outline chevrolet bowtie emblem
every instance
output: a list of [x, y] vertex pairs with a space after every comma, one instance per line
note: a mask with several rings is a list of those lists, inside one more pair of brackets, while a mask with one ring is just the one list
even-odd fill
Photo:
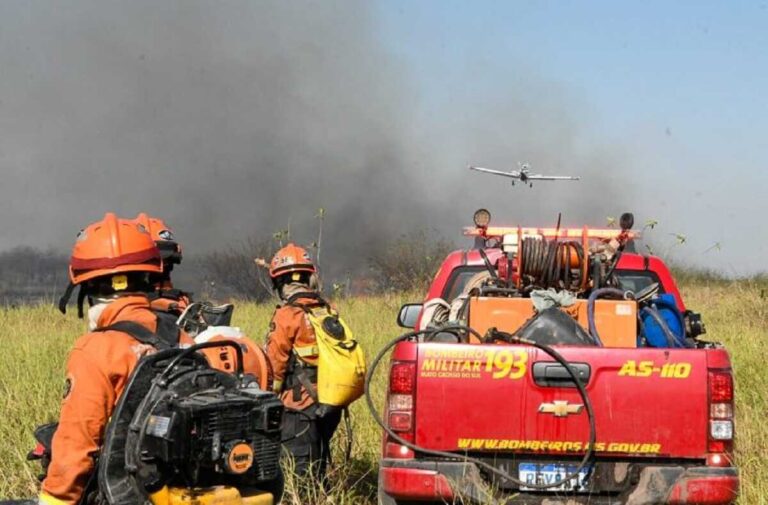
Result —
[[538, 412], [543, 413], [552, 414], [556, 417], [565, 417], [571, 414], [579, 414], [582, 410], [584, 406], [581, 404], [569, 404], [568, 401], [555, 401], [551, 403], [542, 403], [539, 407]]

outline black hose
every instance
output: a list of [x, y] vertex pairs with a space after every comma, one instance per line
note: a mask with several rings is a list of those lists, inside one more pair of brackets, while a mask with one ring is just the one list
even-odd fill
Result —
[[478, 251], [492, 279], [498, 283], [499, 279], [498, 275], [495, 269], [491, 263], [484, 249], [479, 249]]
[[244, 376], [243, 351], [239, 343], [233, 340], [223, 340], [219, 341], [211, 341], [192, 345], [181, 350], [179, 354], [175, 356], [164, 370], [153, 383], [153, 385], [156, 383], [165, 387], [167, 377], [181, 360], [197, 351], [208, 348], [225, 347], [230, 347], [234, 349], [237, 357], [237, 365], [235, 375], [241, 382]]
[[631, 292], [627, 291], [623, 291], [615, 288], [600, 288], [592, 291], [588, 299], [587, 311], [588, 313], [588, 327], [590, 335], [598, 346], [603, 347], [605, 346], [599, 336], [594, 319], [595, 307], [595, 303], [598, 298], [606, 296], [610, 296], [622, 299], [627, 299], [628, 296], [631, 296]]
[[469, 343], [469, 338], [465, 334], [470, 333], [476, 337], [480, 342], [484, 342], [484, 336], [472, 328], [458, 324], [449, 324], [444, 326], [429, 328], [423, 331], [426, 335], [423, 340], [427, 342], [433, 341], [436, 336], [440, 333], [452, 333], [457, 336], [458, 343]]
[[[446, 331], [446, 327], [409, 332], [394, 339], [383, 347], [373, 360], [367, 373], [364, 390], [367, 404], [370, 412], [375, 421], [385, 432], [394, 441], [416, 452], [427, 455], [443, 458], [456, 459], [472, 463], [501, 478], [521, 486], [539, 490], [545, 490], [562, 485], [562, 481], [544, 485], [523, 482], [509, 474], [491, 465], [480, 459], [465, 455], [461, 455], [451, 452], [427, 449], [419, 446], [402, 438], [387, 426], [376, 409], [371, 394], [370, 387], [373, 376], [379, 364], [387, 352], [399, 343], [419, 336], [419, 335]], [[577, 374], [566, 360], [556, 351], [548, 346], [502, 332], [495, 333], [509, 340], [510, 342], [533, 346], [543, 351], [564, 367], [573, 380], [584, 402], [589, 421], [590, 433], [587, 451], [575, 471], [565, 476], [563, 481], [568, 481], [574, 478], [578, 479], [581, 470], [589, 464], [594, 454], [594, 447], [596, 440], [596, 429], [594, 411], [585, 388]], [[477, 334], [476, 330], [465, 326], [456, 325], [450, 328], [459, 329], [470, 333]]]

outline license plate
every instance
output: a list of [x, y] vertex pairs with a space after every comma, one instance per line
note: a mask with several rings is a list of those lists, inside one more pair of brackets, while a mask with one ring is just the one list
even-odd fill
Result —
[[567, 475], [571, 474], [577, 469], [577, 465], [524, 463], [519, 463], [519, 480], [526, 484], [539, 485], [552, 484], [560, 482], [560, 485], [541, 490], [530, 487], [524, 485], [520, 487], [521, 491], [561, 492], [566, 491], [584, 492], [588, 491], [587, 484], [589, 468], [583, 468], [579, 473], [578, 478], [575, 477], [567, 481], [563, 480]]

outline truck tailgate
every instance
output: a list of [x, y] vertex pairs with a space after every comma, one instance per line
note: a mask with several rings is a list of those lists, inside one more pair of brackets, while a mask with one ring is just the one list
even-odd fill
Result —
[[[428, 448], [448, 451], [533, 453], [540, 454], [584, 453], [589, 436], [588, 417], [580, 395], [570, 379], [563, 377], [565, 371], [545, 353], [532, 347], [515, 345], [477, 345], [422, 343], [418, 348], [415, 425], [416, 444]], [[557, 347], [558, 351], [588, 378], [587, 391], [595, 412], [597, 435], [596, 452], [606, 456], [704, 458], [706, 453], [708, 417], [706, 352], [697, 350], [651, 349], [615, 349], [580, 347]]]

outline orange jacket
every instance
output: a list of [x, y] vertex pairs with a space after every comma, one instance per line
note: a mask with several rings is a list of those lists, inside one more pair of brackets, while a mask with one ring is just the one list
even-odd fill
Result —
[[181, 315], [191, 302], [188, 296], [183, 293], [178, 297], [164, 297], [161, 292], [161, 296], [158, 297], [151, 300], [151, 307], [155, 310]]
[[[81, 497], [90, 475], [94, 468], [94, 457], [100, 449], [105, 427], [132, 371], [141, 357], [154, 351], [152, 347], [138, 342], [127, 334], [117, 331], [87, 333], [77, 340], [69, 356], [66, 367], [66, 386], [58, 427], [52, 442], [52, 458], [46, 479], [42, 483], [40, 502], [53, 505], [76, 504]], [[131, 321], [139, 323], [152, 331], [156, 331], [157, 317], [151, 310], [149, 300], [143, 296], [126, 296], [111, 302], [100, 315], [98, 322], [99, 327], [106, 327], [120, 321]], [[182, 334], [181, 343], [193, 343], [186, 335]]]
[[[274, 388], [276, 392], [281, 393], [281, 399], [286, 406], [291, 408], [302, 409], [310, 406], [313, 402], [310, 396], [302, 386], [301, 391], [301, 400], [295, 401], [292, 390], [283, 391], [283, 383], [285, 379], [289, 361], [294, 348], [298, 347], [309, 353], [301, 356], [305, 362], [313, 365], [317, 364], [317, 357], [316, 339], [313, 327], [302, 308], [285, 304], [278, 307], [275, 311], [272, 318], [266, 344], [267, 355], [271, 364], [274, 380]], [[299, 298], [293, 303], [310, 305], [317, 304], [317, 300], [309, 298]]]

